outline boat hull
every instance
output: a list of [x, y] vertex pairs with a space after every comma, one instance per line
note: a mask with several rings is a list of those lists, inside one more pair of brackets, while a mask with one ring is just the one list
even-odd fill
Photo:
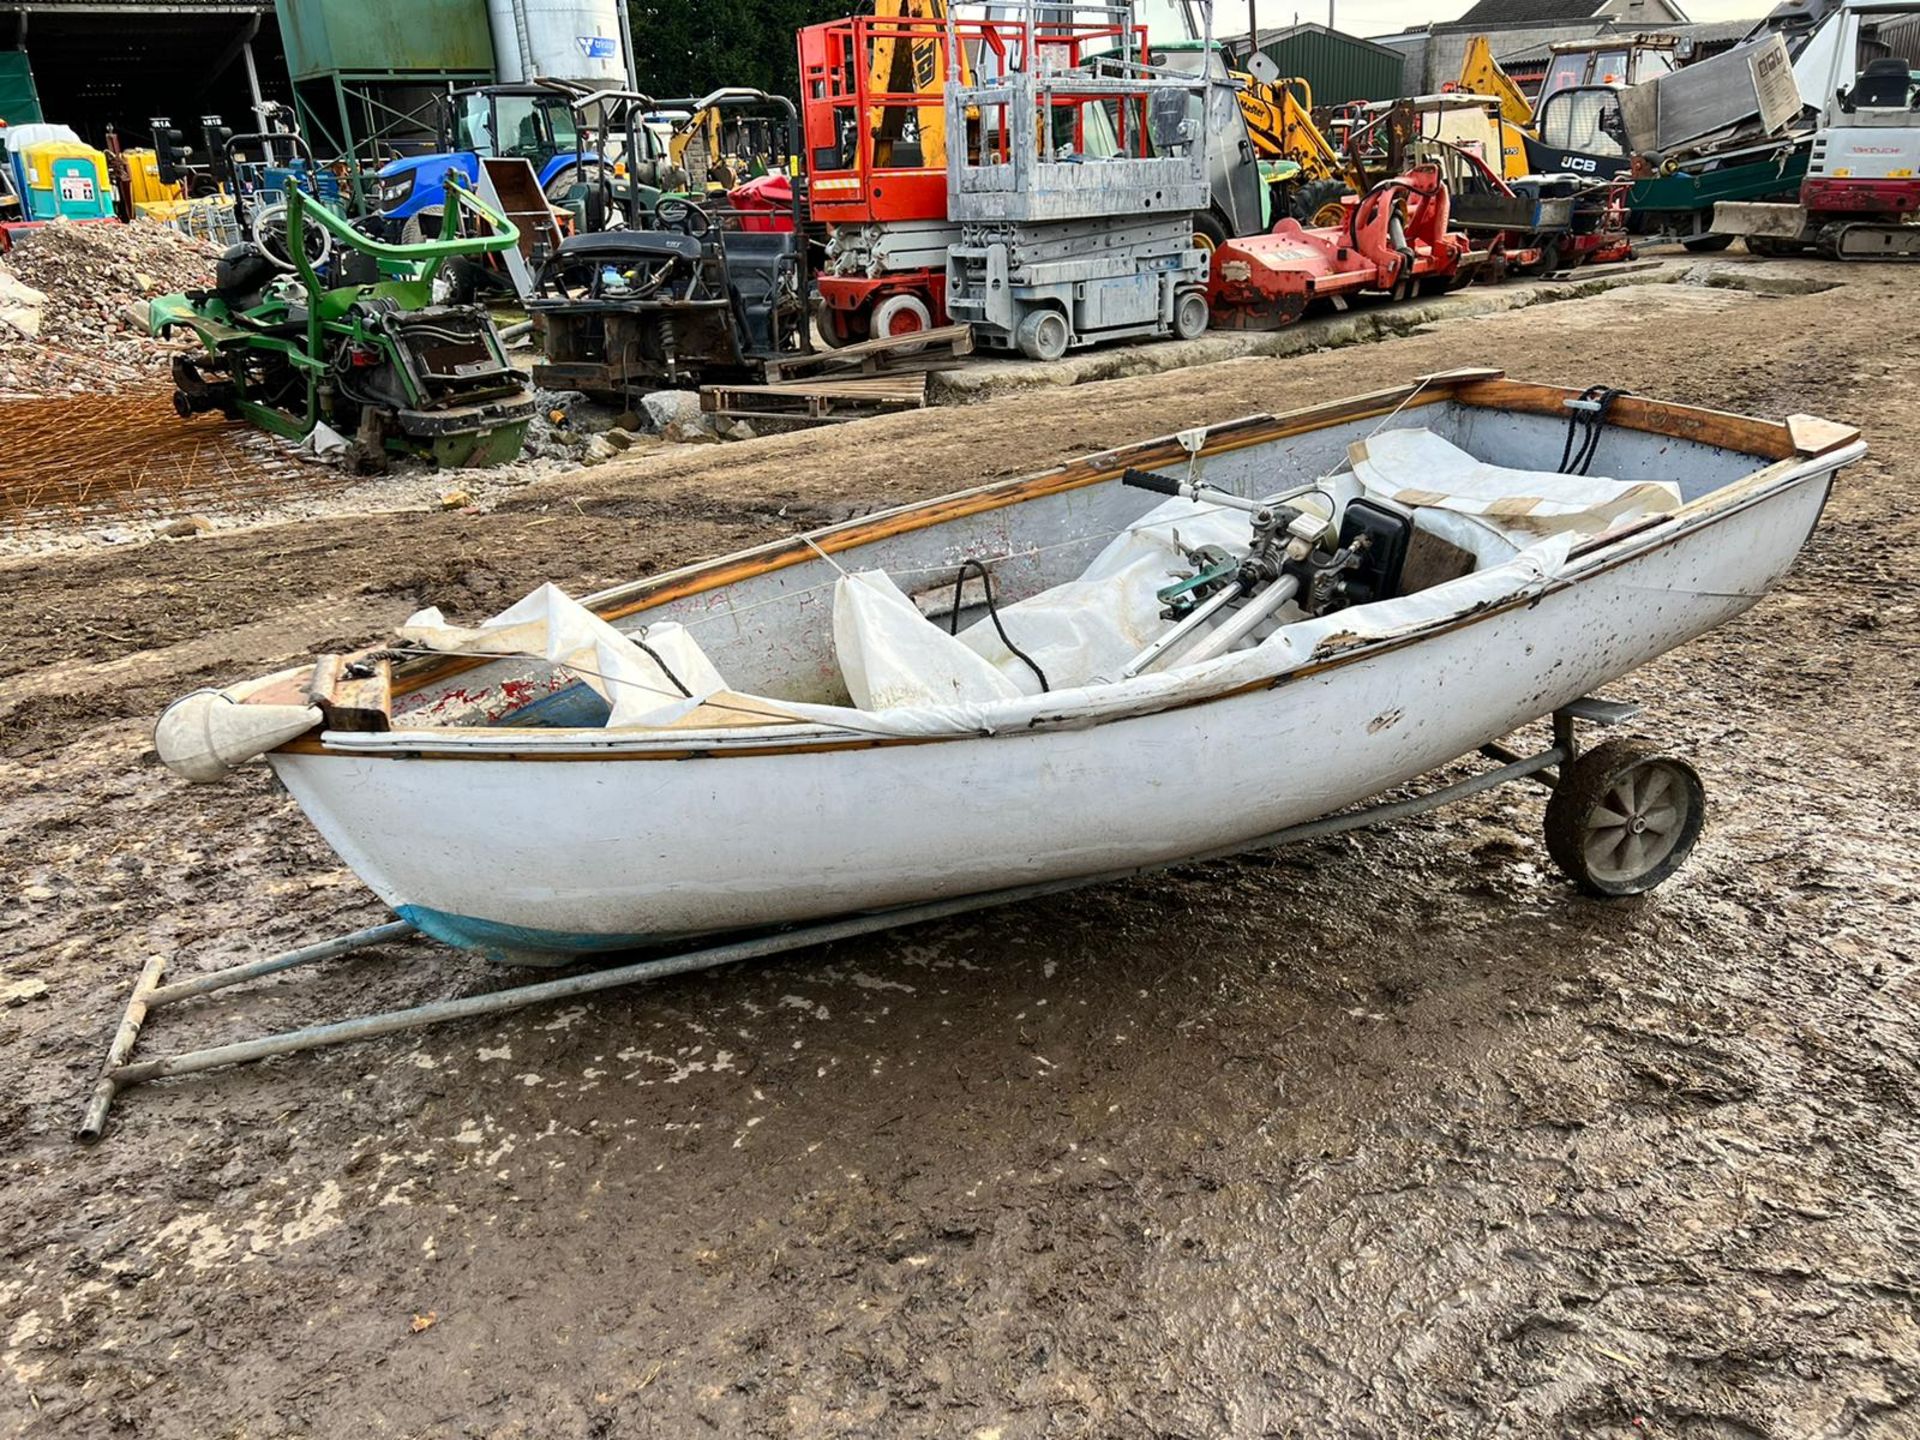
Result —
[[1821, 514], [1834, 468], [1811, 465], [1586, 557], [1541, 594], [1310, 664], [1251, 690], [1104, 722], [995, 735], [804, 745], [667, 758], [660, 750], [586, 754], [277, 751], [270, 761], [327, 840], [384, 901], [432, 936], [504, 961], [535, 963], [1180, 860], [1330, 813], [1455, 759], [1609, 682], [1745, 610], [1785, 573]]

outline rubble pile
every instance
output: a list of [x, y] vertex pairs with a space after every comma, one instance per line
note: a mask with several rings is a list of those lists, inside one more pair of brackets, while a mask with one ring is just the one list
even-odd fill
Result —
[[[17, 234], [12, 251], [0, 260], [0, 396], [94, 393], [146, 386], [165, 375], [172, 349], [148, 338], [133, 312], [140, 301], [209, 284], [217, 251], [205, 243], [157, 224], [55, 224]], [[25, 296], [38, 292], [38, 304]]]

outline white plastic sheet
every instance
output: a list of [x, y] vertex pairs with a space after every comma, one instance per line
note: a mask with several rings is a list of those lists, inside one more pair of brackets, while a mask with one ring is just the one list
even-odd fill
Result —
[[1090, 723], [1203, 698], [1294, 670], [1319, 654], [1331, 653], [1356, 642], [1408, 634], [1435, 620], [1541, 592], [1564, 565], [1574, 537], [1563, 535], [1541, 541], [1503, 565], [1468, 575], [1412, 595], [1282, 627], [1258, 645], [1189, 666], [1151, 672], [1121, 683], [1100, 683], [984, 703], [898, 707], [872, 711], [785, 701], [763, 702], [794, 718], [871, 733], [912, 737], [997, 732], [1023, 728], [1041, 719], [1068, 715]]
[[31, 340], [39, 336], [46, 301], [44, 294], [18, 280], [4, 266], [0, 264], [0, 324]]
[[1621, 520], [1678, 509], [1683, 501], [1678, 486], [1667, 482], [1628, 483], [1597, 477], [1512, 469], [1488, 464], [1424, 428], [1385, 430], [1348, 447], [1353, 472], [1370, 494], [1383, 496], [1405, 506], [1476, 517], [1522, 544], [1557, 533], [1599, 534]]
[[[1122, 666], [1167, 629], [1156, 592], [1193, 569], [1183, 551], [1214, 544], [1237, 556], [1246, 554], [1251, 536], [1245, 512], [1181, 498], [1162, 504], [1114, 539], [1076, 580], [1055, 586], [1026, 600], [999, 607], [1000, 620], [1009, 638], [1045, 673], [1052, 689], [1072, 688], [1117, 677]], [[1023, 694], [1040, 693], [1039, 681], [1030, 668], [1009, 650], [989, 616], [961, 633], [959, 640], [984, 657]], [[1328, 501], [1318, 499], [1318, 509], [1329, 510]]]
[[462, 654], [539, 656], [575, 674], [610, 703], [609, 728], [669, 726], [725, 691], [725, 681], [684, 627], [674, 622], [659, 622], [638, 633], [641, 645], [549, 583], [478, 627], [450, 626], [436, 607], [417, 612], [398, 632], [403, 640], [439, 651]]
[[833, 626], [836, 651], [850, 696], [861, 710], [983, 704], [1017, 697], [1019, 688], [972, 649], [930, 622], [883, 571], [843, 575], [835, 584]]

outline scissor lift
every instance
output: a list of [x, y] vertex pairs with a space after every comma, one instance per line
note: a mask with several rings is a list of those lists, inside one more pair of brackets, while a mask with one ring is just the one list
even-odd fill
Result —
[[[998, 74], [949, 83], [946, 90], [947, 212], [962, 233], [948, 249], [945, 302], [953, 320], [973, 324], [977, 344], [1051, 361], [1072, 347], [1114, 338], [1201, 334], [1207, 326], [1207, 258], [1194, 241], [1193, 216], [1210, 205], [1208, 77], [1154, 67], [1128, 49], [1075, 68], [1058, 68], [1036, 41], [1054, 7], [1032, 2], [1002, 24], [1022, 38]], [[1125, 7], [1099, 8], [1119, 34], [1127, 34]], [[961, 53], [957, 32], [948, 53]]]
[[[948, 325], [946, 298], [948, 249], [961, 239], [961, 227], [948, 214], [948, 126], [945, 91], [950, 80], [968, 84], [977, 75], [999, 76], [1016, 69], [1076, 70], [1097, 54], [1144, 54], [1146, 29], [1128, 24], [1123, 12], [1030, 19], [952, 19], [927, 8], [923, 13], [864, 15], [803, 28], [798, 37], [810, 217], [830, 227], [826, 262], [818, 279], [818, 329], [827, 345], [845, 345]], [[979, 144], [979, 118], [963, 113], [959, 131], [966, 145]]]

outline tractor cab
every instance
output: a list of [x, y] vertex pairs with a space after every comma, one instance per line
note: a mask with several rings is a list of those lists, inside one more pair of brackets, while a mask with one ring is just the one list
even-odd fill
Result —
[[1556, 43], [1550, 47], [1547, 68], [1533, 106], [1536, 112], [1559, 90], [1583, 87], [1598, 87], [1619, 90], [1671, 73], [1677, 66], [1678, 36], [1666, 34], [1634, 34]]
[[1655, 79], [1676, 69], [1677, 36], [1638, 34], [1555, 44], [1551, 49], [1546, 73], [1534, 105], [1535, 133], [1525, 139], [1527, 170], [1535, 174], [1569, 173], [1592, 179], [1608, 179], [1625, 173], [1631, 166], [1630, 149], [1619, 97], [1624, 89]]
[[[483, 159], [525, 160], [549, 202], [573, 210], [582, 228], [595, 229], [614, 221], [611, 171], [619, 168], [620, 158], [609, 150], [607, 139], [621, 133], [629, 109], [652, 106], [651, 98], [624, 91], [596, 91], [555, 80], [473, 87], [450, 92], [441, 103], [436, 152], [392, 160], [377, 173], [376, 208], [388, 237], [410, 243], [438, 233], [438, 221], [445, 208], [445, 185], [449, 174], [468, 187], [478, 187]], [[640, 137], [641, 150], [628, 152], [644, 165], [665, 160], [657, 138], [645, 132]]]
[[528, 159], [538, 172], [563, 155], [571, 156], [578, 147], [580, 128], [573, 107], [573, 96], [536, 85], [483, 87], [452, 93], [445, 108], [441, 141], [445, 150], [484, 156]]

